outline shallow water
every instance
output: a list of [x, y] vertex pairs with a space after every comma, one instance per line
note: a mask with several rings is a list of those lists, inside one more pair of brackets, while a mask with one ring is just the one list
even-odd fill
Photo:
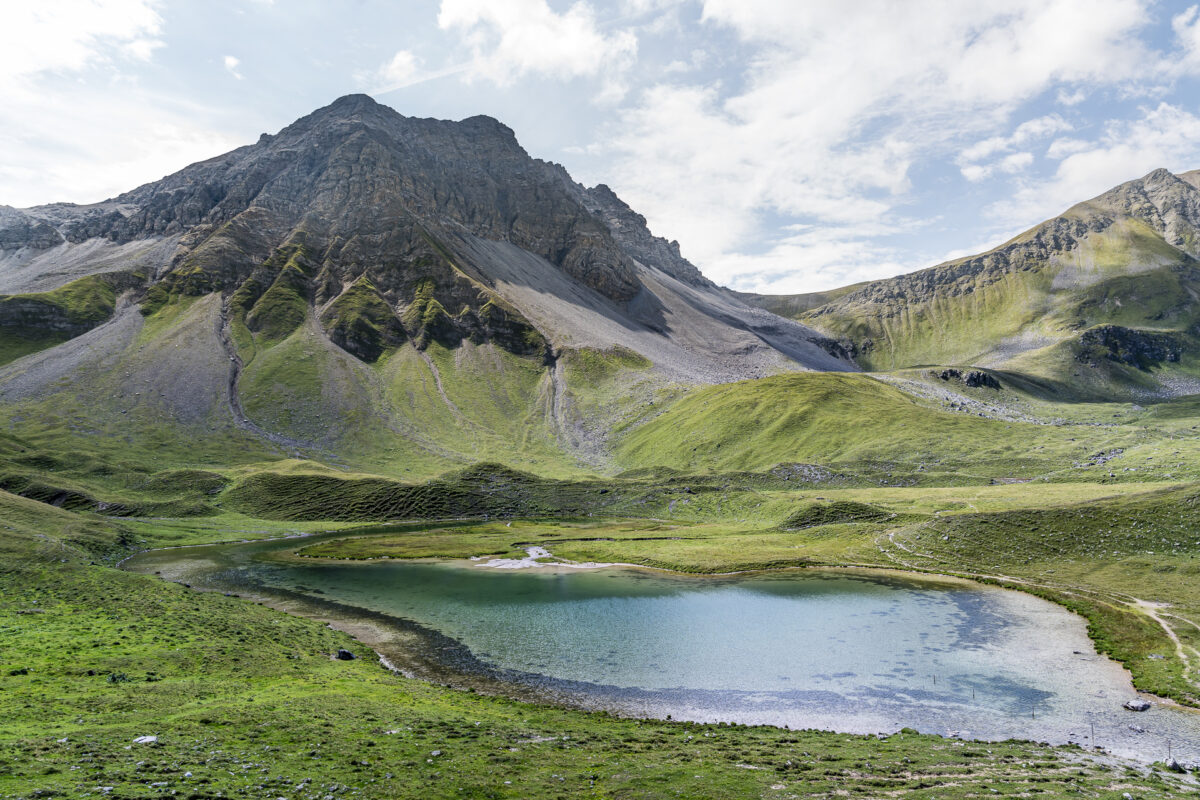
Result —
[[126, 566], [211, 588], [329, 601], [412, 622], [452, 639], [463, 647], [429, 646], [422, 655], [461, 672], [484, 671], [508, 683], [547, 690], [560, 700], [647, 716], [812, 727], [851, 732], [891, 732], [903, 727], [982, 739], [1017, 738], [1089, 745], [1094, 724], [1096, 743], [1115, 753], [1148, 760], [1165, 759], [1168, 739], [1180, 760], [1200, 760], [1200, 714], [1159, 706], [1141, 715], [1122, 710], [1120, 703], [1135, 695], [1125, 670], [1094, 652], [1081, 619], [1033, 596], [962, 581], [873, 572], [803, 570], [721, 577], [698, 577], [628, 568], [497, 570], [466, 562], [332, 562], [290, 558], [294, 540], [159, 551], [136, 557]]

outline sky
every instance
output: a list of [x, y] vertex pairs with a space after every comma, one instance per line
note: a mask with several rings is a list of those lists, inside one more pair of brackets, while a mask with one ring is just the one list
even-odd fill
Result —
[[456, 119], [487, 113], [510, 126], [531, 156], [561, 163], [584, 185], [607, 184], [711, 278], [735, 289], [777, 294], [816, 291], [906, 272], [987, 249], [1079, 202], [1163, 166], [1175, 173], [1200, 168], [1200, 4], [1159, 0], [862, 0], [841, 3], [800, 0], [14, 0], [0, 4], [0, 204], [22, 207], [54, 201], [96, 202], [254, 140], [347, 93], [362, 92], [408, 116]]

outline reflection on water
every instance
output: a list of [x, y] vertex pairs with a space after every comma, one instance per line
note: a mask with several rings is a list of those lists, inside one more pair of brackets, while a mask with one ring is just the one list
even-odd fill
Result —
[[558, 697], [625, 712], [684, 719], [737, 721], [860, 732], [887, 732], [903, 727], [982, 738], [1019, 738], [1088, 744], [1094, 724], [1097, 743], [1113, 751], [1148, 759], [1163, 759], [1170, 738], [1177, 758], [1200, 759], [1200, 714], [1157, 707], [1144, 715], [1125, 712], [1120, 704], [1133, 694], [1126, 672], [1094, 652], [1080, 619], [1038, 598], [970, 583], [851, 572], [797, 571], [712, 578], [617, 568], [598, 570], [489, 570], [465, 562], [313, 562], [289, 557], [295, 542], [272, 542], [160, 551], [137, 557], [130, 566], [216, 588], [300, 594], [418, 623], [458, 642], [460, 647], [430, 647], [426, 655], [464, 669], [486, 669], [510, 682], [551, 690]]

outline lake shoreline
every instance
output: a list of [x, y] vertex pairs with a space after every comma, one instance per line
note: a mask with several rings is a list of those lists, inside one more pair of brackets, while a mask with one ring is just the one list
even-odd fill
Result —
[[[497, 668], [478, 659], [461, 642], [454, 643], [466, 652], [451, 669], [446, 660], [429, 657], [431, 635], [443, 649], [452, 639], [429, 627], [358, 607], [307, 596], [278, 597], [266, 592], [239, 592], [244, 597], [287, 613], [319, 620], [349, 635], [374, 650], [382, 666], [408, 678], [414, 678], [461, 690], [481, 692], [527, 702], [548, 703], [584, 711], [614, 713], [619, 716], [662, 719], [671, 718], [707, 722], [723, 721], [698, 714], [658, 711], [645, 695], [633, 697], [619, 687], [601, 687], [600, 697], [620, 697], [629, 702], [606, 703], [595, 699], [594, 685], [582, 694], [577, 686], [534, 674], [521, 674]], [[689, 573], [639, 565], [618, 567], [686, 579], [724, 578], [820, 571], [827, 574], [853, 574], [858, 576], [915, 579], [923, 583], [984, 588], [1001, 592], [1008, 588], [962, 575], [861, 564], [830, 564], [717, 573]], [[187, 549], [289, 542], [321, 535], [332, 537], [346, 535], [343, 530], [267, 539], [191, 546]], [[837, 732], [888, 735], [889, 730], [820, 725], [819, 729]], [[123, 568], [144, 572], [126, 563], [136, 556], [184, 548], [175, 547], [145, 551], [122, 561]], [[571, 568], [560, 564], [537, 564], [536, 571]], [[761, 721], [742, 722], [789, 727], [784, 723], [763, 717]], [[1158, 760], [1147, 756], [1142, 761]], [[981, 741], [998, 741], [984, 737]], [[1063, 741], [1055, 744], [1080, 743]]]

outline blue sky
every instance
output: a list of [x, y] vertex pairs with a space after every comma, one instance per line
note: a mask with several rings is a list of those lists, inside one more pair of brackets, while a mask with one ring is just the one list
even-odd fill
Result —
[[818, 290], [903, 272], [985, 249], [1078, 202], [1160, 166], [1179, 172], [1200, 167], [1200, 7], [1193, 3], [1144, 0], [921, 0], [833, 3], [796, 0], [339, 0], [33, 0], [0, 4], [0, 203], [21, 207], [58, 200], [90, 203], [270, 133], [344, 93], [365, 92], [406, 115], [458, 119], [483, 112], [508, 123], [531, 155], [561, 163], [583, 184], [608, 183], [662, 235], [680, 241], [684, 254], [716, 281], [742, 290], [785, 293]]

